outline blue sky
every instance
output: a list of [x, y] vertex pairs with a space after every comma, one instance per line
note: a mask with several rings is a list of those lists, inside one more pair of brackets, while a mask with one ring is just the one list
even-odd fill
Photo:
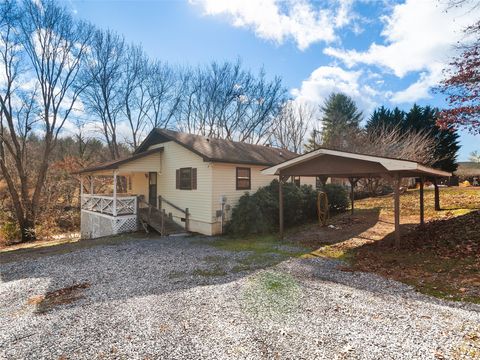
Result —
[[[225, 1], [207, 0], [177, 1], [119, 1], [65, 0], [65, 4], [80, 18], [88, 20], [99, 27], [112, 29], [124, 34], [128, 41], [142, 44], [149, 56], [174, 64], [201, 64], [214, 60], [234, 60], [239, 56], [246, 67], [256, 70], [263, 66], [269, 76], [279, 75], [294, 98], [301, 102], [321, 103], [331, 91], [343, 91], [354, 98], [367, 116], [376, 106], [383, 105], [407, 109], [415, 102], [423, 105], [444, 106], [443, 97], [430, 91], [442, 77], [442, 70], [455, 53], [454, 43], [463, 37], [461, 29], [480, 17], [479, 10], [454, 9], [446, 12], [442, 0], [377, 1], [369, 0], [308, 1], [304, 0], [279, 1], [271, 0], [235, 0]], [[480, 138], [462, 132], [459, 160], [466, 160], [470, 152], [480, 148]]]

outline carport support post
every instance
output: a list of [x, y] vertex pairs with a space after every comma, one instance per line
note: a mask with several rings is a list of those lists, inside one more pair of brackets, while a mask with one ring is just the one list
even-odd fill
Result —
[[279, 178], [279, 233], [280, 239], [283, 239], [284, 233], [284, 218], [283, 199], [283, 179], [280, 173]]
[[438, 184], [436, 176], [434, 179], [433, 177], [434, 191], [434, 197], [435, 211], [439, 211], [441, 210], [440, 206], [439, 189]]
[[420, 191], [419, 189], [420, 197], [420, 225], [423, 226], [424, 224], [424, 178], [422, 177], [420, 177]]
[[353, 216], [354, 212], [354, 189], [359, 179], [355, 178], [349, 178], [349, 180], [351, 188], [351, 195], [350, 193], [351, 201], [351, 213]]
[[400, 247], [400, 241], [401, 237], [400, 230], [400, 188], [401, 178], [399, 174], [395, 174], [394, 185], [394, 212], [395, 234], [395, 247], [398, 248]]

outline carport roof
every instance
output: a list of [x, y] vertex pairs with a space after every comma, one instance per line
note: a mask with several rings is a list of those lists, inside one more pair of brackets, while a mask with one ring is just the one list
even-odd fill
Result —
[[420, 176], [443, 177], [451, 176], [451, 173], [432, 168], [413, 161], [395, 158], [384, 157], [350, 152], [330, 149], [321, 148], [299, 156], [263, 170], [262, 173], [266, 175], [307, 176], [361, 177], [367, 177], [386, 176], [396, 174], [402, 177], [415, 177]]

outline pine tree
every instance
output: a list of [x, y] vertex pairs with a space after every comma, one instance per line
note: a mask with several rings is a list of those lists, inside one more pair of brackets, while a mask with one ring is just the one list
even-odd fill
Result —
[[360, 130], [359, 126], [363, 115], [361, 111], [359, 111], [353, 99], [342, 93], [332, 93], [325, 102], [321, 109], [323, 113], [322, 122], [323, 126], [322, 133], [322, 145], [327, 147], [340, 148], [344, 149], [348, 148], [349, 139], [354, 131]]
[[448, 172], [452, 172], [456, 170], [458, 166], [457, 161], [457, 153], [460, 148], [459, 141], [458, 142], [459, 135], [452, 124], [448, 124], [441, 128], [437, 125], [437, 121], [439, 113], [438, 109], [428, 106], [422, 107], [414, 104], [410, 111], [407, 113], [404, 127], [404, 131], [422, 131], [430, 134], [436, 141], [437, 145], [433, 150], [436, 158], [438, 159], [432, 166]]
[[388, 131], [398, 127], [402, 128], [407, 114], [396, 106], [393, 111], [383, 106], [381, 106], [372, 113], [366, 124], [365, 128], [368, 133], [372, 134], [376, 133], [380, 133], [385, 130]]
[[367, 132], [371, 134], [381, 133], [381, 129], [398, 128], [403, 134], [410, 131], [427, 133], [434, 138], [437, 145], [432, 150], [438, 160], [431, 166], [441, 169], [445, 171], [452, 172], [456, 170], [458, 166], [456, 162], [457, 153], [460, 147], [458, 140], [459, 136], [452, 125], [447, 124], [445, 128], [438, 127], [437, 124], [439, 110], [429, 106], [421, 107], [415, 103], [407, 113], [397, 108], [392, 111], [382, 106], [374, 111], [366, 125]]
[[320, 147], [321, 143], [320, 131], [319, 131], [315, 129], [310, 132], [310, 136], [306, 143], [304, 145], [304, 152], [306, 153], [317, 149]]

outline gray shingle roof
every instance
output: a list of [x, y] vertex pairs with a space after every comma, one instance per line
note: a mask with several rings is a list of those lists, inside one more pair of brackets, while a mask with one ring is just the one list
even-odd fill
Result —
[[140, 146], [135, 153], [138, 154], [144, 152], [152, 145], [168, 141], [174, 141], [204, 158], [205, 161], [258, 165], [271, 166], [293, 158], [298, 155], [287, 150], [267, 146], [255, 145], [246, 143], [227, 140], [210, 138], [199, 135], [185, 133], [164, 129], [154, 129]]

